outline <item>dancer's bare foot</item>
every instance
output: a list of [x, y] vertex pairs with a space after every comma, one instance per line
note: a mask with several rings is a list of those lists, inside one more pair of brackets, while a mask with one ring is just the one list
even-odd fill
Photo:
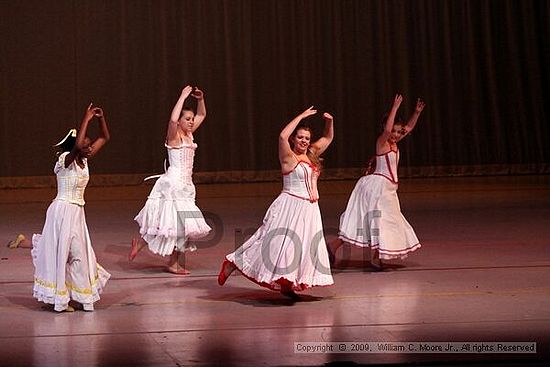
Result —
[[185, 260], [184, 253], [176, 251], [173, 251], [170, 257], [169, 261], [167, 265], [167, 271], [173, 274], [180, 275], [186, 275], [190, 274], [190, 271], [185, 268]]
[[173, 274], [180, 275], [186, 275], [190, 274], [190, 271], [184, 268], [178, 267], [173, 267], [169, 266], [165, 269], [167, 269], [167, 271]]
[[218, 285], [223, 286], [231, 274], [236, 268], [234, 264], [227, 260], [223, 260], [225, 261], [222, 264], [222, 266], [218, 276]]

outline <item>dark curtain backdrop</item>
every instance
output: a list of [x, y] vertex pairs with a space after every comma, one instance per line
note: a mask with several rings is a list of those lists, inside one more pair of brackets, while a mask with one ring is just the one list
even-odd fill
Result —
[[[550, 112], [550, 1], [339, 0], [248, 0], [135, 1], [1, 0], [0, 115], [0, 177], [52, 175], [53, 152], [51, 145], [79, 122], [89, 101], [104, 107], [113, 139], [93, 161], [92, 173], [112, 175], [161, 172], [166, 153], [163, 145], [169, 114], [184, 84], [198, 85], [205, 91], [208, 117], [195, 136], [198, 147], [194, 172], [230, 172], [278, 170], [277, 135], [286, 122], [311, 104], [335, 115], [335, 140], [325, 155], [326, 170], [362, 167], [373, 153], [382, 115], [387, 111], [396, 91], [406, 96], [400, 112], [406, 118], [412, 112], [417, 96], [426, 99], [427, 107], [414, 134], [401, 143], [403, 169], [410, 174], [430, 175], [453, 166], [452, 173], [492, 174], [513, 167], [524, 173], [547, 173], [550, 154], [548, 119]], [[320, 133], [323, 123], [319, 115], [309, 121]]]

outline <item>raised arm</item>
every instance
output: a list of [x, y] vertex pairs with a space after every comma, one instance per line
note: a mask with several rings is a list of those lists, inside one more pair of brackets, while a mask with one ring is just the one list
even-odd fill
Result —
[[312, 147], [315, 151], [317, 155], [321, 155], [328, 147], [331, 143], [334, 137], [333, 116], [326, 112], [323, 114], [323, 118], [325, 121], [325, 127], [324, 132], [322, 137], [318, 139], [315, 143], [312, 144]]
[[199, 126], [201, 125], [204, 120], [206, 116], [206, 109], [204, 95], [203, 91], [198, 88], [195, 88], [191, 95], [195, 98], [197, 99], [197, 110], [194, 119], [194, 124], [192, 130], [192, 132], [196, 131]]
[[[90, 103], [87, 108], [79, 128], [78, 131], [75, 144], [72, 150], [65, 157], [65, 168], [69, 167], [69, 166], [77, 157], [79, 153], [85, 146], [85, 139], [87, 134], [87, 130], [89, 123], [94, 116], [95, 112], [92, 103]], [[90, 149], [89, 147], [86, 149]]]
[[[279, 159], [282, 168], [291, 161], [293, 154], [289, 141], [291, 135], [298, 125], [301, 120], [318, 112], [314, 108], [313, 110], [313, 105], [298, 115], [285, 126], [281, 132], [279, 136]], [[285, 171], [285, 169], [282, 170]]]
[[401, 103], [403, 98], [400, 94], [396, 94], [394, 101], [385, 123], [384, 130], [380, 135], [377, 140], [377, 151], [381, 150], [381, 148], [386, 144], [388, 140], [391, 135], [396, 115]]
[[95, 107], [91, 109], [94, 111], [94, 116], [98, 118], [99, 122], [100, 133], [99, 137], [95, 139], [93, 143], [90, 146], [91, 150], [88, 156], [90, 158], [96, 155], [107, 142], [110, 138], [110, 135], [103, 109], [99, 107]]
[[177, 139], [178, 123], [185, 100], [190, 95], [192, 91], [192, 87], [188, 85], [182, 89], [182, 91], [178, 100], [174, 106], [172, 111], [170, 120], [168, 124], [166, 139], [169, 145], [173, 141]]
[[418, 98], [417, 101], [414, 112], [413, 112], [404, 128], [405, 132], [404, 133], [401, 137], [400, 140], [412, 131], [416, 125], [418, 119], [425, 106], [425, 102], [422, 99]]

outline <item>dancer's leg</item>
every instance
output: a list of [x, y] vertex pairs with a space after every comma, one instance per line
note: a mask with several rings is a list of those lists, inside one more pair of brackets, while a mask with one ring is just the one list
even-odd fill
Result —
[[167, 271], [174, 274], [179, 275], [185, 275], [190, 274], [190, 270], [189, 272], [182, 264], [180, 264], [180, 257], [181, 259], [181, 263], [185, 263], [185, 256], [183, 252], [173, 251], [173, 252], [170, 256], [169, 261], [167, 265]]
[[336, 251], [343, 245], [344, 241], [339, 238], [335, 238], [335, 239], [327, 243], [327, 248], [329, 257], [330, 265], [334, 267], [336, 260]]
[[18, 234], [14, 240], [9, 241], [7, 246], [10, 248], [32, 248], [32, 242], [28, 239], [22, 234]]
[[371, 264], [376, 270], [381, 271], [383, 270], [383, 263], [379, 255], [379, 251], [380, 250], [376, 249], [370, 254], [372, 254], [371, 259]]

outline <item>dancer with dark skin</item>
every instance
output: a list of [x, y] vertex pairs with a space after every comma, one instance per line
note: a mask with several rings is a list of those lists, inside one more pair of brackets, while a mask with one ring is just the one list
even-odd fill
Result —
[[[42, 302], [53, 305], [55, 311], [75, 311], [69, 302], [78, 302], [85, 311], [94, 311], [94, 305], [111, 275], [97, 263], [91, 242], [84, 211], [84, 191], [89, 179], [88, 163], [102, 148], [111, 137], [102, 108], [90, 104], [86, 111], [79, 130], [72, 129], [61, 142], [56, 145], [61, 148], [54, 168], [57, 178], [57, 195], [48, 208], [42, 233], [33, 235], [31, 252], [35, 268], [34, 279], [33, 296]], [[99, 121], [100, 133], [99, 137], [92, 141], [87, 135], [88, 125], [95, 118]], [[29, 246], [27, 242], [19, 241], [19, 245]]]

